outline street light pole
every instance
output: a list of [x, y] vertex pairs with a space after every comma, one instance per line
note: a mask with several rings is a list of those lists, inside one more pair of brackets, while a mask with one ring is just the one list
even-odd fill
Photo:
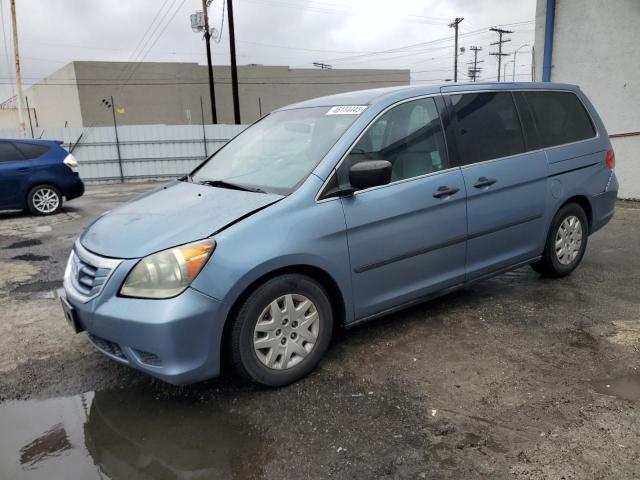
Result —
[[506, 81], [507, 70], [507, 66], [512, 60], [508, 61], [507, 61], [504, 66], [503, 77], [502, 81]]
[[514, 51], [513, 62], [513, 72], [512, 81], [516, 82], [515, 81], [515, 77], [516, 63], [516, 57], [519, 50], [525, 47], [529, 46], [529, 44], [523, 44]]

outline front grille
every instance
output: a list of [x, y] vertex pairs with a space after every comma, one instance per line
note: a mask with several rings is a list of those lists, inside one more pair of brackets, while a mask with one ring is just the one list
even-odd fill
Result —
[[95, 254], [85, 249], [78, 240], [76, 241], [67, 266], [64, 283], [68, 294], [85, 303], [99, 295], [111, 275], [123, 260], [103, 257]]
[[89, 333], [88, 336], [91, 342], [99, 349], [107, 353], [123, 360], [127, 361], [127, 358], [118, 344], [105, 339], [99, 337]]
[[108, 268], [99, 268], [82, 259], [75, 253], [73, 275], [74, 285], [80, 293], [88, 297], [93, 297], [100, 293], [104, 285], [112, 270]]

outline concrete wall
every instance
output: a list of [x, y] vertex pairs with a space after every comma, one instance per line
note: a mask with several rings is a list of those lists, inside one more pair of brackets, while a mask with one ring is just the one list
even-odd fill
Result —
[[28, 99], [30, 107], [34, 109], [38, 124], [50, 127], [83, 127], [83, 122], [78, 94], [74, 64], [70, 63], [43, 80], [25, 90], [25, 94]]
[[[556, 0], [556, 6], [551, 81], [578, 84], [589, 97], [603, 119], [609, 134], [640, 132], [640, 53], [635, 32], [640, 28], [640, 0]], [[621, 183], [620, 197], [640, 198], [640, 134], [612, 139], [617, 161], [617, 173]], [[541, 81], [544, 43], [544, 29], [546, 10], [546, 0], [537, 0], [535, 48], [536, 79]]]
[[[12, 109], [0, 109], [0, 129], [15, 128], [19, 127], [18, 113], [17, 109], [10, 108]], [[30, 131], [28, 113], [26, 107], [23, 111], [24, 118], [23, 118], [26, 128], [27, 136], [30, 136]], [[34, 116], [34, 112], [31, 108], [30, 115], [35, 128]]]
[[[40, 123], [45, 126], [63, 126], [62, 119], [81, 118], [84, 126], [112, 126], [112, 112], [101, 102], [113, 94], [117, 108], [125, 109], [116, 115], [118, 123], [124, 125], [151, 124], [200, 124], [202, 119], [200, 97], [203, 97], [204, 123], [211, 123], [207, 66], [193, 63], [166, 63], [146, 62], [139, 64], [124, 62], [89, 62], [79, 61], [69, 65], [43, 82], [48, 86], [32, 87], [38, 91], [36, 108], [39, 116], [41, 107], [46, 111], [45, 118]], [[291, 69], [285, 66], [238, 66], [241, 123], [250, 123], [276, 108], [310, 98], [347, 91], [410, 84], [410, 70], [345, 70]], [[234, 123], [230, 68], [225, 66], [215, 66], [214, 71], [215, 93], [219, 123]], [[72, 99], [66, 94], [67, 85], [55, 85], [54, 78], [64, 74], [67, 78], [73, 76], [78, 85]], [[63, 99], [69, 102], [67, 113], [53, 117], [50, 106]]]

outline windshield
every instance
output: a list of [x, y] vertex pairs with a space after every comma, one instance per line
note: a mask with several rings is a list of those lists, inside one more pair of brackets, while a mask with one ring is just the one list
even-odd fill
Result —
[[194, 182], [226, 182], [256, 190], [288, 195], [308, 175], [356, 118], [356, 114], [335, 114], [335, 107], [312, 107], [274, 112], [245, 130], [207, 160], [191, 177]]

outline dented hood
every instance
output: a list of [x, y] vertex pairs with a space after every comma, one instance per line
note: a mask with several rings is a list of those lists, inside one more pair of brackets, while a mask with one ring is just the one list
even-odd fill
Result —
[[178, 245], [205, 238], [222, 229], [228, 225], [261, 209], [283, 198], [281, 195], [259, 193], [214, 187], [186, 182], [177, 181], [150, 192], [119, 207], [100, 217], [85, 229], [80, 238], [82, 245], [89, 250], [99, 255], [117, 258], [139, 258]]

